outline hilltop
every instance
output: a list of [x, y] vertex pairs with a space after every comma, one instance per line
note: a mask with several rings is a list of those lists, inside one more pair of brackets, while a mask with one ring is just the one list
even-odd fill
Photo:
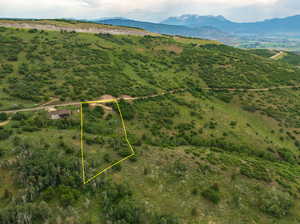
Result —
[[9, 19], [11, 20], [4, 19], [0, 19], [0, 26], [5, 27], [23, 28], [32, 29], [47, 30], [62, 31], [60, 30], [71, 32], [71, 31], [89, 33], [103, 33], [119, 35], [123, 34], [124, 35], [140, 35], [142, 36], [147, 35], [151, 35], [151, 33], [144, 30], [139, 29], [131, 27], [121, 27], [105, 25], [98, 24], [80, 21], [70, 20], [41, 20], [35, 19], [37, 20], [26, 20], [28, 19], [21, 20]]
[[285, 18], [268, 20], [249, 23], [242, 23], [230, 21], [222, 16], [208, 16], [190, 15], [189, 14], [176, 17], [171, 17], [159, 23], [154, 23], [132, 20], [124, 18], [100, 19], [95, 19], [91, 21], [102, 24], [108, 24], [141, 28], [149, 31], [163, 34], [178, 35], [202, 38], [217, 40], [226, 44], [242, 48], [264, 48], [297, 51], [299, 50], [300, 42], [297, 36], [299, 34], [298, 30], [299, 16], [294, 16]]
[[212, 27], [208, 25], [195, 28], [195, 27], [192, 28], [187, 26], [177, 25], [170, 25], [158, 23], [154, 23], [132, 20], [121, 18], [115, 19], [93, 20], [95, 22], [103, 24], [108, 24], [120, 26], [126, 26], [142, 28], [151, 32], [163, 34], [174, 35], [178, 35], [190, 37], [195, 37], [216, 40], [221, 41], [229, 44], [235, 42], [235, 37], [216, 28]]
[[[92, 224], [107, 223], [138, 224], [221, 223], [266, 223], [295, 224], [300, 222], [300, 177], [300, 89], [300, 69], [294, 65], [269, 58], [278, 52], [243, 50], [223, 45], [215, 41], [155, 34], [139, 35], [73, 32], [81, 26], [96, 26], [100, 29], [134, 29], [69, 21], [33, 21], [40, 24], [63, 26], [59, 31], [35, 28], [0, 27], [0, 163], [0, 223], [31, 223], [35, 224], [54, 223], [75, 223]], [[101, 169], [128, 155], [128, 146], [124, 138], [121, 117], [114, 103], [83, 105], [84, 120], [81, 121], [79, 104], [83, 101], [118, 98], [130, 142], [136, 152], [135, 156], [99, 176], [88, 184], [83, 186], [81, 176], [81, 124], [86, 158], [86, 170], [89, 177]], [[24, 108], [35, 109], [16, 113], [16, 110]], [[69, 23], [73, 30], [65, 30]]]

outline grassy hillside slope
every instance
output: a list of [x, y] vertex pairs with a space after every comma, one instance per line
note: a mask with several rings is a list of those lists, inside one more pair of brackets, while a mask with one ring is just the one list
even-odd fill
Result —
[[[287, 63], [292, 65], [299, 66], [300, 66], [300, 54], [297, 52], [291, 52], [287, 51], [283, 53], [282, 57], [281, 57], [278, 59], [279, 61]], [[277, 54], [279, 51], [274, 50], [262, 49], [253, 49], [248, 51], [257, 55], [270, 58], [271, 57]]]
[[[151, 224], [204, 223], [300, 223], [300, 122], [300, 88], [282, 89], [273, 89], [269, 91], [246, 91], [250, 88], [262, 88], [300, 85], [300, 72], [298, 68], [241, 50], [200, 40], [168, 37], [108, 35], [0, 28], [0, 87], [1, 110], [28, 107], [44, 103], [53, 98], [63, 101], [75, 101], [96, 99], [105, 94], [114, 95], [147, 96], [175, 89], [186, 89], [172, 94], [129, 102], [119, 101], [128, 131], [128, 137], [136, 152], [136, 156], [100, 176], [87, 185], [82, 185], [80, 153], [80, 115], [76, 106], [65, 107], [74, 113], [67, 119], [51, 120], [47, 111], [28, 112], [5, 115], [0, 113], [1, 121], [11, 119], [0, 131], [0, 223], [78, 223], [82, 224], [115, 223], [147, 223]], [[94, 106], [85, 106], [84, 144], [87, 161], [87, 173], [91, 175], [116, 160], [128, 155], [128, 147], [125, 143], [119, 115], [114, 104], [106, 104], [111, 109]], [[204, 87], [243, 88], [244, 91], [205, 90]]]

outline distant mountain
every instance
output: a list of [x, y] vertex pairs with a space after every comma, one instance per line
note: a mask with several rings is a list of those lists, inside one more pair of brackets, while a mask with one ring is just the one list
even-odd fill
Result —
[[225, 24], [229, 23], [227, 24], [233, 23], [222, 16], [206, 16], [192, 15], [186, 14], [188, 15], [184, 15], [177, 17], [170, 17], [167, 19], [161, 22], [162, 24], [177, 25], [181, 25], [193, 27], [200, 26], [212, 26], [216, 27]]
[[196, 37], [200, 38], [216, 40], [221, 41], [228, 44], [232, 43], [235, 39], [233, 36], [214, 27], [208, 26], [191, 27], [179, 25], [170, 25], [158, 23], [144, 22], [133, 20], [126, 19], [122, 19], [118, 18], [119, 19], [107, 19], [93, 20], [93, 22], [121, 26], [125, 26], [141, 28], [153, 32], [163, 34], [174, 35], [178, 35], [192, 37]]
[[183, 15], [178, 17], [171, 17], [161, 22], [161, 23], [165, 24], [174, 25], [181, 25], [190, 27], [194, 27], [211, 26], [221, 30], [225, 32], [238, 33], [267, 33], [265, 34], [274, 33], [300, 33], [300, 27], [299, 29], [300, 19], [300, 15], [293, 16], [284, 18], [278, 18], [261, 21], [257, 22], [245, 23], [239, 23], [228, 20], [222, 16], [209, 16], [187, 15]]

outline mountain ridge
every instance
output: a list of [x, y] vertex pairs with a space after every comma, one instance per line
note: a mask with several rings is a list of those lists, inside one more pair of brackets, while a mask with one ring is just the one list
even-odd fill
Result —
[[207, 25], [215, 27], [225, 32], [240, 33], [269, 33], [274, 32], [272, 33], [285, 32], [299, 32], [298, 25], [300, 21], [300, 15], [296, 15], [282, 18], [278, 18], [268, 19], [262, 21], [252, 22], [234, 22], [229, 20], [222, 16], [203, 16], [186, 14], [181, 16], [175, 17], [170, 17], [162, 21], [161, 23], [166, 24], [170, 24], [174, 25], [178, 24], [187, 26], [192, 27], [197, 27]]
[[178, 35], [208, 39], [222, 41], [228, 44], [232, 43], [234, 38], [233, 36], [214, 27], [208, 26], [203, 26], [195, 28], [179, 25], [171, 25], [158, 23], [144, 22], [135, 20], [125, 19], [107, 19], [105, 20], [92, 20], [92, 22], [103, 24], [115, 25], [120, 26], [126, 26], [145, 29], [151, 32], [170, 35]]

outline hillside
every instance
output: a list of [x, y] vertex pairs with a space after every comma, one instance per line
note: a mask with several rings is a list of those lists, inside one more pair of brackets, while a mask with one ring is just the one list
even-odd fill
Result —
[[[300, 112], [300, 69], [291, 64], [285, 63], [266, 57], [270, 52], [251, 52], [219, 44], [213, 41], [163, 35], [113, 35], [106, 33], [89, 33], [0, 27], [0, 134], [0, 224], [25, 224], [64, 223], [97, 224], [101, 223], [146, 224], [213, 223], [217, 224], [248, 223], [266, 223], [295, 224], [300, 222]], [[135, 151], [136, 155], [107, 171], [87, 184], [82, 184], [81, 149], [81, 125], [87, 176], [91, 177], [98, 171], [125, 157], [130, 153], [122, 125], [122, 117], [125, 122], [128, 138]], [[80, 116], [80, 101], [114, 98], [124, 98], [118, 101], [123, 117], [114, 103], [98, 104], [85, 104], [82, 108], [84, 120]], [[27, 112], [14, 113], [20, 108], [28, 108]]]
[[151, 33], [147, 31], [130, 27], [120, 27], [114, 26], [114, 27], [107, 25], [91, 23], [82, 21], [68, 20], [37, 20], [39, 19], [33, 20], [21, 20], [9, 19], [11, 20], [5, 19], [0, 19], [0, 26], [4, 27], [23, 28], [32, 29], [61, 31], [91, 33], [99, 33], [119, 35], [138, 35], [142, 36], [147, 35], [151, 35]]
[[126, 19], [106, 19], [104, 20], [92, 20], [95, 22], [103, 24], [108, 24], [118, 26], [124, 26], [141, 28], [147, 30], [151, 32], [163, 34], [173, 35], [177, 35], [189, 37], [195, 37], [216, 40], [221, 41], [225, 43], [233, 43], [236, 39], [231, 35], [213, 27], [205, 26], [200, 27], [196, 28], [191, 28], [186, 26], [178, 25], [169, 25], [156, 23], [144, 22]]
[[264, 49], [252, 49], [248, 51], [250, 52], [260, 56], [269, 58], [273, 57], [281, 52], [283, 52], [282, 53], [281, 57], [277, 58], [278, 61], [284, 62], [292, 65], [299, 66], [300, 66], [300, 56], [299, 52], [281, 51], [272, 50]]

